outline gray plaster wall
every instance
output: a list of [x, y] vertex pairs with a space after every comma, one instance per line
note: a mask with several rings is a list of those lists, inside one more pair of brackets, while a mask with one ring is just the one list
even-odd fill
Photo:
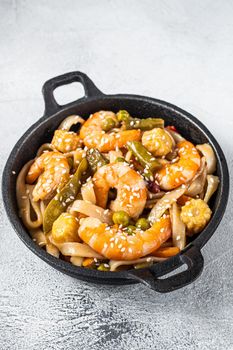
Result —
[[[86, 72], [105, 93], [125, 92], [152, 96], [169, 101], [189, 111], [204, 122], [220, 143], [226, 155], [231, 173], [233, 169], [233, 106], [232, 102], [233, 84], [233, 2], [216, 0], [131, 1], [108, 1], [0, 0], [0, 168], [2, 169], [12, 147], [25, 130], [42, 115], [44, 108], [40, 90], [45, 80], [68, 71], [79, 70]], [[213, 350], [233, 350], [233, 229], [232, 192], [223, 221], [213, 237], [203, 249], [205, 268], [199, 279], [194, 283], [181, 290], [165, 295], [157, 294], [141, 285], [129, 286], [105, 286], [88, 284], [61, 274], [41, 261], [24, 246], [13, 231], [0, 201], [0, 350], [89, 349], [100, 350], [104, 349]], [[82, 90], [72, 88], [58, 92], [59, 101], [67, 102], [82, 94]]]

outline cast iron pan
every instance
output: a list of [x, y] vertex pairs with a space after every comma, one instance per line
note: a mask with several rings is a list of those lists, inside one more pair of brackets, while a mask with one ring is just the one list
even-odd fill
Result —
[[[43, 87], [43, 93], [45, 104], [44, 116], [31, 126], [15, 145], [6, 163], [3, 175], [2, 189], [5, 208], [10, 221], [19, 237], [26, 245], [30, 249], [43, 260], [58, 270], [75, 278], [91, 282], [106, 284], [128, 284], [138, 282], [143, 283], [156, 291], [164, 293], [180, 288], [194, 281], [200, 274], [203, 268], [203, 257], [200, 250], [212, 236], [220, 222], [226, 207], [229, 191], [229, 177], [227, 165], [223, 152], [215, 139], [206, 127], [197, 119], [185, 111], [169, 103], [148, 97], [124, 94], [110, 95], [103, 94], [85, 74], [80, 72], [71, 72], [48, 80]], [[160, 117], [165, 119], [166, 124], [174, 125], [183, 135], [196, 144], [208, 142], [212, 145], [217, 157], [217, 174], [220, 179], [220, 184], [217, 192], [211, 201], [211, 207], [213, 211], [213, 215], [207, 227], [179, 254], [165, 261], [144, 269], [118, 272], [104, 272], [77, 267], [69, 263], [51, 256], [33, 242], [18, 215], [15, 186], [17, 175], [24, 164], [35, 156], [37, 150], [41, 144], [50, 141], [54, 131], [64, 118], [72, 114], [77, 114], [87, 119], [91, 113], [102, 109], [116, 111], [120, 109], [126, 109], [133, 115], [143, 118], [150, 117]], [[83, 85], [85, 93], [84, 97], [73, 102], [62, 106], [56, 102], [53, 93], [57, 87], [79, 81]], [[173, 271], [182, 265], [186, 265], [186, 269], [178, 274]], [[169, 276], [164, 276], [172, 272]]]

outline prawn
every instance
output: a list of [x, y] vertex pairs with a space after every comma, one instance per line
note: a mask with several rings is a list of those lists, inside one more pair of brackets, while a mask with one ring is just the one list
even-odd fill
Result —
[[76, 133], [71, 131], [61, 130], [59, 129], [54, 132], [54, 135], [52, 140], [51, 143], [55, 150], [59, 151], [63, 153], [70, 152], [76, 150], [77, 148], [82, 146], [80, 138]]
[[139, 217], [145, 206], [147, 198], [147, 192], [146, 185], [142, 177], [134, 170], [127, 164], [122, 162], [120, 162], [101, 166], [94, 175], [93, 179], [94, 189], [95, 192], [97, 205], [105, 208], [107, 203], [108, 197], [108, 191], [112, 188], [117, 188], [117, 196], [115, 200], [110, 203], [110, 210], [117, 211], [124, 210], [130, 217], [135, 218]]
[[115, 260], [134, 260], [150, 254], [159, 248], [171, 235], [171, 224], [169, 215], [163, 215], [160, 219], [155, 222], [152, 227], [145, 231], [139, 229], [135, 230], [133, 235], [128, 235], [126, 231], [117, 225], [109, 226], [98, 219], [94, 218], [85, 218], [80, 220], [80, 225], [78, 233], [81, 239], [97, 252], [107, 258]]
[[26, 181], [28, 184], [32, 184], [39, 178], [33, 190], [33, 201], [51, 199], [54, 193], [57, 188], [63, 185], [68, 181], [70, 168], [67, 158], [61, 153], [51, 151], [53, 152], [45, 152], [35, 159], [34, 163], [32, 164], [26, 177]]
[[156, 177], [159, 183], [161, 189], [166, 190], [171, 190], [180, 186], [186, 183], [191, 180], [192, 180], [200, 166], [200, 156], [195, 146], [190, 142], [185, 140], [178, 143], [177, 145], [179, 160], [173, 163], [166, 164], [157, 172]]
[[125, 146], [128, 141], [139, 141], [141, 138], [141, 130], [137, 129], [133, 130], [128, 130], [120, 131], [116, 133], [114, 132], [107, 133], [102, 129], [102, 124], [105, 119], [109, 119], [116, 120], [115, 113], [108, 111], [99, 111], [90, 116], [86, 122], [82, 125], [80, 132], [80, 136], [83, 141], [85, 146], [89, 148], [97, 148], [101, 152], [106, 152], [114, 150], [118, 147], [121, 148]]

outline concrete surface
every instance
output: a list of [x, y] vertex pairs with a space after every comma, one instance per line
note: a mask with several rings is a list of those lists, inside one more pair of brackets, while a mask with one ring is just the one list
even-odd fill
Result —
[[[12, 147], [25, 130], [43, 114], [43, 103], [40, 90], [44, 80], [69, 71], [78, 70], [86, 72], [105, 93], [127, 92], [152, 96], [172, 102], [191, 112], [203, 121], [219, 141], [227, 157], [231, 174], [233, 169], [233, 106], [232, 102], [233, 82], [233, 20], [233, 2], [216, 0], [182, 1], [175, 0], [171, 1], [105, 1], [60, 1], [0, 0], [0, 13], [0, 165], [2, 169]], [[233, 252], [232, 245], [233, 205], [231, 197], [226, 214], [218, 230], [203, 250], [205, 261], [204, 272], [196, 282], [183, 289], [167, 295], [157, 294], [141, 285], [120, 287], [91, 285], [65, 276], [49, 267], [30, 252], [19, 240], [8, 222], [1, 201], [0, 210], [0, 350], [87, 349], [119, 349], [224, 350], [233, 349]], [[66, 101], [76, 97], [76, 90], [63, 89], [58, 95]]]

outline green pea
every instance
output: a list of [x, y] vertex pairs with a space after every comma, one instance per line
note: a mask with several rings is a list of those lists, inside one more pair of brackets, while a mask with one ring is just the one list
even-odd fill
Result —
[[129, 224], [130, 217], [129, 216], [125, 211], [119, 211], [114, 213], [112, 219], [114, 223], [119, 225], [126, 226]]
[[109, 266], [106, 265], [108, 264], [102, 263], [98, 266], [97, 270], [102, 271], [109, 271]]
[[138, 219], [136, 223], [136, 227], [139, 228], [144, 231], [148, 229], [149, 229], [150, 225], [148, 220], [145, 218], [141, 218], [139, 219]]
[[114, 119], [110, 118], [107, 118], [103, 120], [101, 124], [102, 128], [104, 131], [108, 131], [115, 127], [116, 125], [116, 121], [115, 123]]
[[132, 225], [129, 225], [127, 228], [127, 232], [129, 235], [133, 234], [136, 229], [136, 226]]
[[131, 118], [129, 113], [125, 110], [121, 110], [117, 113], [117, 117], [118, 121], [122, 122], [123, 121], [129, 121], [130, 119]]

